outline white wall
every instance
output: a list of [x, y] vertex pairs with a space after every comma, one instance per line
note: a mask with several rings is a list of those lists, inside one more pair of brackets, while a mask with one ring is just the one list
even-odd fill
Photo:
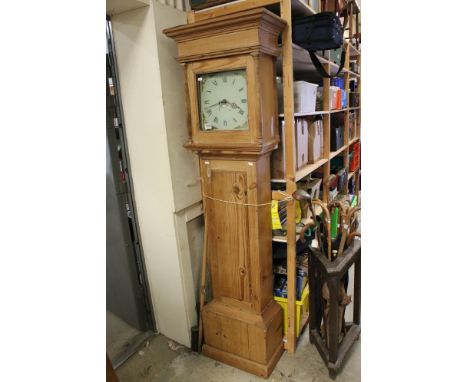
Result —
[[190, 347], [190, 328], [196, 321], [193, 281], [185, 220], [201, 214], [199, 187], [188, 186], [198, 174], [196, 157], [183, 149], [182, 145], [188, 138], [185, 114], [185, 100], [182, 69], [175, 60], [175, 44], [160, 33], [161, 29], [185, 23], [186, 17], [185, 13], [153, 0], [150, 6], [115, 15], [112, 19], [125, 122], [134, 187], [136, 206], [151, 295], [158, 329], [161, 333], [185, 345]]

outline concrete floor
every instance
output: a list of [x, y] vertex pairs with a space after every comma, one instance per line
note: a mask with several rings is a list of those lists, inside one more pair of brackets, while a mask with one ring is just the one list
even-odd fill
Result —
[[[169, 346], [170, 342], [173, 348], [174, 343], [161, 335], [155, 336], [138, 352], [117, 369], [117, 374], [121, 382], [222, 382], [257, 382], [261, 381], [282, 382], [320, 382], [331, 381], [328, 377], [328, 372], [316, 348], [309, 343], [307, 329], [300, 339], [296, 354], [292, 355], [285, 352], [268, 380], [263, 379], [216, 361], [194, 352], [180, 345], [173, 351]], [[360, 339], [353, 346], [341, 372], [336, 378], [336, 382], [357, 382], [361, 380], [360, 353]]]
[[128, 348], [137, 336], [141, 335], [141, 331], [128, 324], [110, 311], [106, 311], [106, 350], [109, 357], [112, 360], [116, 358]]

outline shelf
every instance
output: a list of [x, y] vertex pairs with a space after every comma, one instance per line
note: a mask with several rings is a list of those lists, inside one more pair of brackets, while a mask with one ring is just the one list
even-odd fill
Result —
[[[293, 53], [293, 62], [294, 72], [302, 75], [303, 76], [309, 75], [313, 75], [317, 76], [317, 79], [322, 79], [321, 75], [320, 75], [312, 62], [308, 51], [296, 44], [292, 43]], [[330, 64], [331, 70], [330, 69], [332, 76], [338, 72], [339, 66], [326, 58], [318, 55], [317, 56], [322, 64]], [[276, 67], [278, 76], [282, 74], [282, 56], [278, 56], [277, 63]], [[345, 69], [341, 72], [344, 73]]]
[[[322, 115], [331, 114], [335, 113], [348, 111], [347, 107], [342, 109], [336, 109], [328, 111], [318, 111], [312, 112], [298, 113], [294, 113], [294, 117], [304, 117], [318, 115]], [[279, 114], [280, 119], [281, 118], [284, 118], [284, 114], [282, 113], [283, 114]]]
[[350, 71], [348, 71], [351, 77], [355, 77], [360, 78], [360, 74]]
[[[287, 236], [273, 236], [272, 239], [273, 242], [283, 243], [287, 243]], [[303, 218], [301, 218], [301, 223], [304, 225], [309, 222], [312, 218], [312, 214], [310, 210], [308, 208], [307, 212], [307, 216]], [[314, 205], [314, 211], [316, 216], [321, 215], [322, 213], [322, 209], [320, 206]], [[302, 227], [297, 224], [296, 225], [296, 242], [299, 240], [300, 236], [298, 232], [302, 231]]]
[[359, 107], [352, 107], [348, 108], [349, 111], [358, 110], [360, 109], [360, 105]]
[[315, 163], [311, 164], [309, 164], [300, 169], [296, 171], [295, 178], [296, 182], [305, 177], [320, 167], [328, 161], [328, 159], [327, 158], [323, 158], [321, 159]]
[[357, 137], [353, 138], [350, 142], [349, 140], [348, 146], [349, 146], [360, 139], [359, 137]]
[[353, 177], [356, 172], [356, 170], [348, 174], [348, 181]]
[[308, 5], [302, 1], [300, 0], [292, 0], [292, 14], [295, 16], [308, 16], [316, 14], [317, 12]]
[[[291, 13], [293, 17], [301, 17], [310, 16], [318, 13], [307, 4], [300, 0], [291, 0]], [[263, 3], [275, 3], [273, 4], [269, 4], [267, 7], [269, 10], [279, 15], [280, 15], [280, 0], [275, 1], [266, 1]]]
[[345, 144], [341, 148], [336, 151], [332, 152], [330, 152], [330, 160], [335, 157], [342, 152], [349, 146]]
[[[287, 236], [273, 236], [272, 239], [273, 242], [283, 243], [287, 243]], [[296, 234], [296, 243], [299, 239], [300, 235]]]
[[359, 56], [361, 52], [352, 44], [347, 40], [346, 43], [350, 48], [350, 57], [354, 57]]

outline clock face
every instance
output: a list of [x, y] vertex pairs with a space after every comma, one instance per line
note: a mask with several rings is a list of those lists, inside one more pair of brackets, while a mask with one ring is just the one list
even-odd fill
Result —
[[240, 70], [235, 70], [203, 74], [197, 75], [198, 86], [200, 125], [201, 130], [206, 131], [210, 131], [223, 130], [227, 131], [238, 130], [248, 130], [247, 77], [245, 68]]

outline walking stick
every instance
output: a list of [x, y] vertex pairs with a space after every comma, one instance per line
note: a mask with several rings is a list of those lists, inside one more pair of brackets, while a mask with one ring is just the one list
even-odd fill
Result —
[[203, 336], [202, 314], [202, 310], [204, 306], [205, 302], [206, 273], [207, 243], [207, 237], [208, 229], [206, 209], [206, 198], [203, 204], [205, 225], [204, 230], [204, 239], [202, 259], [201, 279], [200, 288], [200, 301], [199, 324], [198, 347], [198, 352], [200, 353], [202, 348]]
[[[312, 212], [314, 221], [317, 222], [317, 220], [313, 206], [314, 204], [320, 206], [322, 210], [325, 215], [325, 225], [324, 223], [328, 244], [328, 258], [331, 262], [331, 244], [330, 221], [330, 214], [327, 207], [325, 203], [318, 199], [311, 200], [311, 195], [304, 190], [300, 189], [294, 192], [292, 196], [296, 200], [302, 201], [307, 201]], [[318, 233], [318, 239], [320, 245], [320, 233]], [[321, 250], [324, 252], [322, 246]]]
[[325, 215], [325, 224], [326, 232], [328, 247], [328, 258], [331, 262], [332, 258], [331, 253], [332, 253], [331, 234], [331, 225], [330, 214], [328, 209], [325, 203], [318, 199], [314, 199], [310, 201], [312, 211], [315, 219], [315, 212], [312, 206], [315, 204], [321, 207], [321, 208]]
[[347, 241], [347, 245], [350, 245], [352, 241], [354, 238], [355, 237], [361, 237], [361, 233], [357, 232], [355, 232], [351, 233], [348, 237]]
[[349, 209], [347, 214], [345, 220], [343, 228], [342, 235], [339, 248], [338, 256], [340, 256], [343, 254], [344, 248], [351, 224], [351, 219], [354, 214], [358, 212], [361, 208], [362, 207], [355, 207], [350, 209]]

